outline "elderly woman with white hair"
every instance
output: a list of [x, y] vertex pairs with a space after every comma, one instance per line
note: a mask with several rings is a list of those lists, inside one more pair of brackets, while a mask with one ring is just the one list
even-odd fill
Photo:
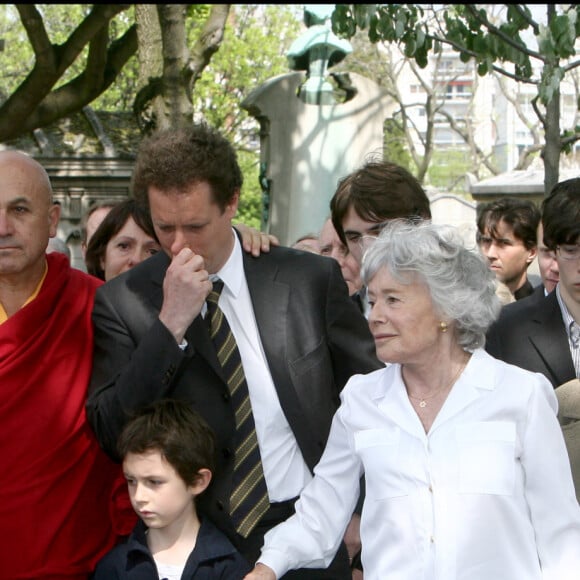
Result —
[[359, 495], [359, 477], [366, 475], [366, 495], [361, 522], [362, 556], [365, 580], [573, 580], [580, 571], [580, 508], [575, 496], [568, 457], [556, 414], [557, 403], [552, 386], [544, 377], [491, 358], [483, 349], [485, 332], [499, 311], [493, 276], [479, 254], [466, 249], [454, 228], [427, 223], [415, 224], [391, 221], [365, 255], [362, 272], [371, 306], [369, 321], [379, 358], [390, 365], [370, 374], [353, 376], [342, 391], [342, 403], [335, 415], [327, 447], [311, 481], [296, 504], [296, 515], [267, 533], [261, 557], [248, 579], [275, 579], [300, 566], [324, 567], [332, 560]]

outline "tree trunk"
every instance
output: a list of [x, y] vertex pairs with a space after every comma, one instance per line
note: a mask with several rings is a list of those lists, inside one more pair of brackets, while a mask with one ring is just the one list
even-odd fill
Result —
[[[92, 10], [61, 45], [53, 45], [47, 35], [41, 13], [32, 5], [17, 5], [22, 23], [27, 33], [35, 55], [35, 64], [25, 79], [0, 107], [0, 142], [7, 141], [34, 129], [45, 126], [62, 117], [81, 110], [110, 86], [124, 65], [137, 48], [135, 30], [131, 27], [120, 39], [108, 44], [109, 24], [117, 14], [127, 9], [128, 5], [94, 5]], [[56, 89], [56, 85], [86, 47], [90, 50], [86, 67], [77, 77]]]
[[544, 179], [545, 195], [547, 196], [559, 180], [559, 165], [561, 152], [560, 129], [560, 93], [559, 89], [555, 91], [551, 100], [546, 106], [546, 111], [544, 127], [545, 133], [545, 145], [542, 153], [545, 174]]
[[163, 114], [159, 116], [157, 125], [159, 129], [175, 128], [192, 123], [193, 111], [190, 88], [186, 73], [189, 60], [189, 52], [187, 47], [185, 23], [186, 13], [186, 5], [158, 5], [158, 10], [163, 46], [163, 68], [162, 93], [158, 100], [160, 99], [159, 108], [163, 110]]
[[212, 5], [209, 15], [190, 54], [187, 44], [186, 25], [187, 5], [135, 5], [139, 45], [139, 58], [140, 68], [139, 89], [133, 108], [143, 133], [149, 133], [156, 129], [182, 126], [193, 122], [192, 94], [195, 83], [222, 42], [230, 5]]
[[[550, 101], [546, 105], [546, 111], [544, 123], [545, 141], [545, 146], [542, 153], [544, 164], [544, 194], [548, 196], [552, 189], [559, 182], [559, 166], [561, 151], [560, 128], [560, 90], [558, 87], [554, 92]], [[551, 22], [556, 14], [555, 5], [551, 4], [547, 6], [547, 22]], [[560, 64], [556, 59], [555, 62], [546, 63], [546, 67], [553, 67], [552, 71]]]
[[157, 97], [161, 92], [161, 82], [163, 71], [163, 50], [161, 28], [156, 4], [135, 4], [135, 17], [137, 29], [138, 47], [139, 75], [137, 83], [137, 93], [133, 107], [137, 121], [143, 133], [150, 133], [156, 127], [156, 118], [159, 113], [154, 106]]

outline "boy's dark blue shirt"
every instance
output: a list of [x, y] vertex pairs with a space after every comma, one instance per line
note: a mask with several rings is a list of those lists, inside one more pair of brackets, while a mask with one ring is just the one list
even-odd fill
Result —
[[[182, 576], [182, 580], [241, 580], [251, 569], [249, 563], [243, 558], [226, 537], [208, 519], [202, 519], [195, 547], [188, 558]], [[106, 555], [98, 564], [92, 580], [159, 580], [156, 566], [146, 541], [146, 527], [140, 520], [125, 543], [117, 546]]]

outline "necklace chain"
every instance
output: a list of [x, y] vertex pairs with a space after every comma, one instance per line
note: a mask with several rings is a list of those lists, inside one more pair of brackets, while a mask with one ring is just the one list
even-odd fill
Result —
[[409, 397], [414, 400], [419, 401], [418, 406], [423, 409], [427, 406], [427, 400], [431, 399], [440, 393], [444, 390], [450, 389], [455, 383], [466, 366], [469, 359], [467, 359], [459, 368], [457, 372], [453, 376], [449, 384], [436, 390], [435, 392], [427, 396], [418, 397], [412, 394], [407, 390]]

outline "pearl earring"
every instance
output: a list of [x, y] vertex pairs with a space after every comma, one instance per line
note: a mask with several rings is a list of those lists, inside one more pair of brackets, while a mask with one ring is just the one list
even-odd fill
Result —
[[446, 322], [442, 321], [440, 323], [440, 329], [442, 333], [443, 333], [447, 332], [448, 326]]

